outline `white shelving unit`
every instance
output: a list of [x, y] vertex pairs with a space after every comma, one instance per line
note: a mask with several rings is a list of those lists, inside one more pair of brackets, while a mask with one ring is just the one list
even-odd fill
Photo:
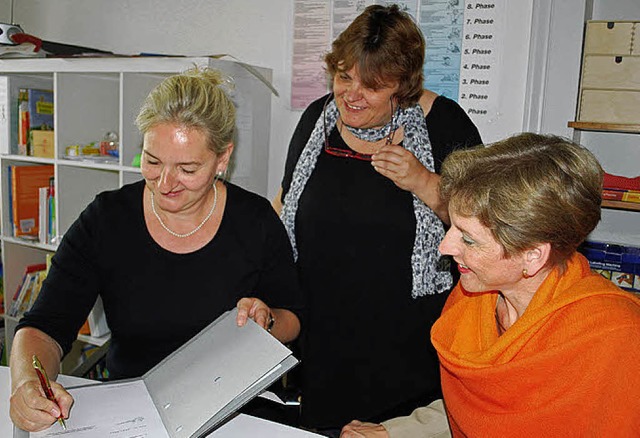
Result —
[[[21, 280], [26, 265], [45, 262], [46, 255], [56, 250], [55, 244], [43, 244], [12, 237], [12, 229], [8, 210], [9, 202], [8, 166], [53, 164], [55, 169], [56, 227], [58, 236], [62, 236], [96, 194], [142, 179], [139, 169], [131, 165], [135, 156], [141, 152], [142, 138], [134, 124], [135, 117], [147, 93], [164, 78], [197, 65], [218, 68], [233, 78], [235, 89], [230, 93], [237, 107], [237, 130], [236, 145], [229, 178], [233, 182], [249, 190], [267, 196], [268, 139], [270, 126], [271, 90], [263, 81], [271, 82], [271, 70], [230, 61], [203, 57], [192, 58], [170, 57], [110, 57], [79, 59], [22, 59], [0, 60], [0, 76], [8, 77], [9, 89], [4, 91], [12, 95], [21, 87], [48, 88], [54, 90], [54, 104], [55, 156], [51, 159], [16, 155], [17, 147], [13, 138], [0, 153], [0, 193], [2, 209], [0, 220], [2, 261], [4, 270], [5, 309], [10, 308], [13, 295]], [[65, 159], [66, 146], [100, 141], [108, 131], [118, 133], [120, 155], [117, 162], [107, 164], [96, 162]], [[9, 350], [18, 319], [4, 315], [7, 346]], [[3, 123], [2, 111], [11, 111], [0, 102], [0, 124]], [[82, 339], [100, 345], [105, 339]]]

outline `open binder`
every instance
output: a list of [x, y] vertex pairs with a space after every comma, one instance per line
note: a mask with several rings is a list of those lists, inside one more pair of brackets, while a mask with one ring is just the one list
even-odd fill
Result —
[[[291, 351], [250, 319], [244, 327], [236, 327], [236, 309], [222, 315], [189, 341], [140, 378], [67, 388], [76, 400], [67, 423], [66, 438], [79, 437], [109, 437], [144, 436], [179, 438], [204, 437], [229, 416], [260, 393], [298, 363]], [[64, 430], [55, 422], [50, 428], [43, 432], [29, 433], [15, 429], [13, 438], [58, 436]]]

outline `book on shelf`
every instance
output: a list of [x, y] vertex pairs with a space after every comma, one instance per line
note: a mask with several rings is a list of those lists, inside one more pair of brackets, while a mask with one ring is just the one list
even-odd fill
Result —
[[24, 284], [20, 295], [17, 301], [16, 312], [10, 316], [18, 317], [24, 314], [30, 308], [30, 304], [32, 300], [32, 297], [38, 293], [37, 287], [38, 271], [28, 274]]
[[40, 243], [49, 243], [49, 187], [47, 186], [45, 187], [39, 187], [38, 192], [39, 192], [38, 215], [39, 213], [38, 226], [38, 235]]
[[54, 112], [53, 91], [33, 88], [27, 88], [27, 95], [28, 117], [27, 151], [27, 155], [41, 157], [50, 158], [54, 158]]
[[49, 90], [33, 88], [20, 88], [18, 95], [18, 150], [20, 155], [24, 155], [53, 158], [53, 148], [54, 136], [53, 132], [54, 122], [53, 118], [54, 114], [53, 91]]
[[54, 178], [50, 177], [47, 187], [38, 187], [38, 218], [38, 239], [40, 243], [47, 244], [52, 243], [55, 233], [53, 229], [55, 222], [55, 205]]
[[[46, 89], [51, 87], [51, 80], [46, 78], [41, 78], [33, 76], [24, 76], [0, 75], [0, 154], [17, 154], [26, 155], [27, 139], [24, 138], [22, 151], [18, 146], [19, 142], [18, 138], [19, 130], [19, 105], [20, 89], [37, 88]], [[26, 96], [24, 110], [26, 111]]]
[[7, 314], [12, 317], [17, 317], [21, 315], [30, 308], [38, 294], [43, 280], [46, 275], [46, 264], [32, 264], [26, 266], [21, 283], [18, 286], [12, 300], [11, 306], [8, 310]]
[[615, 189], [611, 188], [603, 188], [602, 195], [602, 200], [620, 201], [625, 202], [640, 203], [640, 190]]
[[55, 190], [55, 182], [54, 177], [49, 177], [48, 203], [48, 242], [52, 243], [57, 236], [56, 227], [56, 213]]
[[49, 180], [54, 174], [54, 165], [37, 165], [35, 166], [9, 166], [10, 182], [10, 215], [13, 227], [13, 233], [14, 237], [21, 237], [33, 240], [37, 240], [39, 233], [39, 187], [49, 186]]
[[27, 145], [28, 141], [28, 133], [30, 124], [29, 122], [28, 99], [28, 95], [27, 88], [21, 88], [18, 93], [18, 132], [17, 151], [19, 155], [28, 155]]
[[627, 177], [619, 175], [616, 175], [605, 172], [603, 180], [603, 187], [606, 189], [621, 190], [625, 190], [640, 191], [640, 176], [634, 177]]

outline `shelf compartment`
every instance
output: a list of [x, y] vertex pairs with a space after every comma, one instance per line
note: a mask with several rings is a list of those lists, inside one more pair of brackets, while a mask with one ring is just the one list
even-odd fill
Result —
[[17, 131], [14, 127], [18, 126], [18, 109], [18, 95], [21, 88], [53, 89], [53, 74], [7, 74], [1, 73], [2, 77], [0, 80], [0, 87], [6, 87], [0, 94], [0, 153], [5, 154], [18, 154], [17, 139]]
[[119, 74], [55, 73], [56, 89], [55, 105], [56, 123], [57, 157], [63, 158], [67, 146], [78, 144], [83, 145], [101, 141], [107, 132], [114, 132], [119, 134], [119, 100], [120, 87]]

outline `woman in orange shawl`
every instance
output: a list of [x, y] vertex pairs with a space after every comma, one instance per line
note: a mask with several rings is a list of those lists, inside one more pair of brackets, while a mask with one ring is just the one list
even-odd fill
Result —
[[[441, 253], [453, 256], [462, 277], [450, 296], [439, 320], [435, 324], [430, 335], [440, 357], [444, 405], [453, 437], [546, 437], [569, 436], [592, 437], [640, 437], [640, 300], [590, 270], [587, 260], [575, 250], [599, 222], [603, 171], [594, 156], [583, 147], [558, 137], [521, 134], [488, 147], [456, 152], [442, 165], [441, 196], [447, 201], [452, 225], [440, 246]], [[379, 425], [354, 422], [344, 428], [342, 437], [370, 437], [447, 436], [430, 434], [434, 427], [434, 406], [417, 409], [411, 416], [394, 419]]]

